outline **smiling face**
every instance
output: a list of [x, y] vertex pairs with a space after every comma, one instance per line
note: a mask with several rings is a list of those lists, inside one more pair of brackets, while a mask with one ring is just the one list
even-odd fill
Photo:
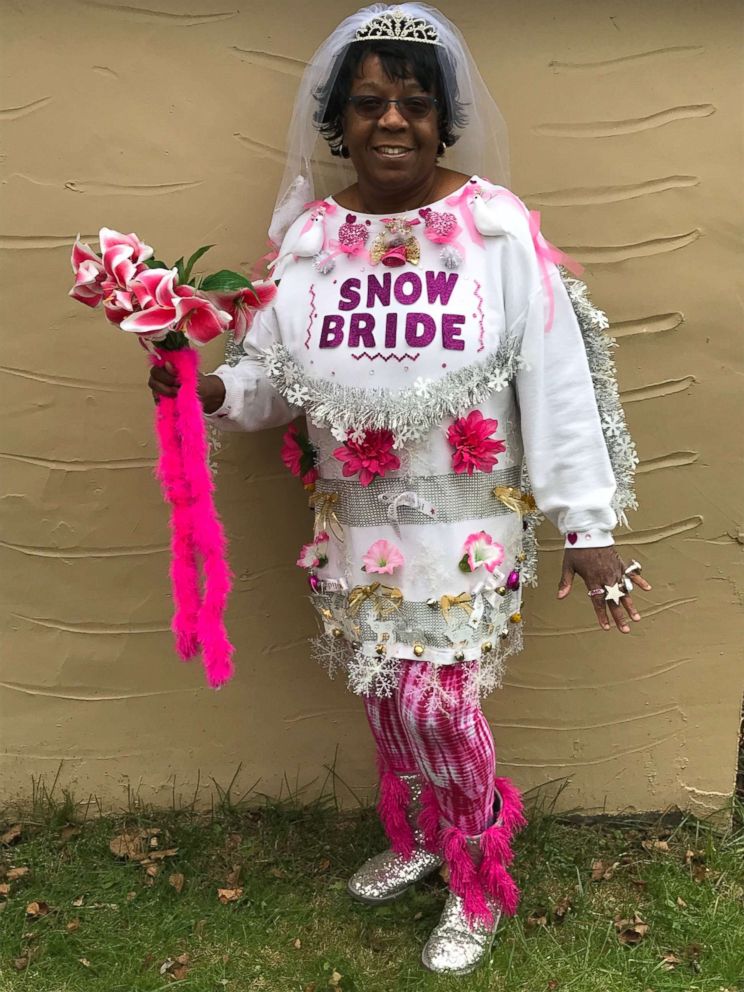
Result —
[[[438, 144], [440, 140], [437, 112], [434, 107], [424, 120], [409, 121], [400, 112], [396, 104], [390, 104], [378, 120], [364, 119], [357, 114], [352, 105], [346, 105], [343, 118], [343, 140], [360, 181], [371, 189], [383, 192], [402, 192], [419, 186], [435, 173]], [[361, 64], [352, 84], [350, 96], [378, 96], [393, 100], [405, 97], [425, 95], [425, 91], [413, 76], [400, 80], [392, 80], [387, 76], [377, 55], [369, 55]]]

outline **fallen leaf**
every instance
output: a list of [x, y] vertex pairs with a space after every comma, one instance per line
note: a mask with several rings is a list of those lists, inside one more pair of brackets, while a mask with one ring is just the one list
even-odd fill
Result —
[[133, 901], [136, 898], [137, 894], [135, 891], [131, 891], [127, 893], [126, 897], [126, 901], [129, 903]]
[[9, 868], [6, 874], [7, 881], [14, 881], [28, 874], [30, 870], [29, 867], [23, 866], [19, 867], [13, 867]]
[[282, 879], [286, 878], [286, 872], [282, 869], [278, 867], [273, 867], [268, 871], [274, 878]]
[[148, 864], [168, 858], [176, 856], [178, 852], [178, 848], [171, 848], [162, 850], [149, 851], [145, 858], [141, 859], [141, 863]]
[[572, 908], [571, 902], [569, 897], [565, 896], [555, 904], [552, 915], [554, 924], [559, 925], [563, 923], [567, 914]]
[[304, 987], [303, 992], [316, 992], [317, 986], [315, 982], [310, 983]]
[[175, 980], [183, 980], [188, 974], [189, 970], [187, 966], [183, 964], [175, 964], [169, 972], [169, 977]]
[[80, 925], [80, 920], [77, 918], [70, 920], [66, 925], [66, 930], [69, 932], [74, 932], [79, 929]]
[[17, 971], [21, 971], [26, 969], [29, 963], [29, 959], [28, 956], [23, 956], [14, 959], [14, 967]]
[[592, 862], [592, 868], [591, 881], [609, 881], [613, 877], [615, 869], [619, 866], [619, 862], [615, 862], [611, 865], [606, 864], [603, 860], [596, 860]]
[[526, 917], [526, 924], [528, 927], [543, 926], [543, 927], [547, 926], [549, 914], [549, 909], [542, 907], [534, 910]]
[[10, 885], [7, 883], [0, 883], [0, 897], [8, 897], [10, 893]]
[[74, 900], [71, 903], [73, 907], [79, 907], [83, 906], [84, 902], [84, 896], [80, 896]]
[[81, 832], [81, 828], [78, 826], [69, 824], [62, 827], [59, 833], [59, 840], [62, 845], [74, 837], [78, 836]]
[[179, 894], [181, 893], [185, 882], [185, 876], [180, 873], [174, 873], [169, 875], [168, 882], [175, 890]]
[[644, 921], [640, 915], [636, 913], [632, 919], [615, 919], [615, 926], [618, 933], [618, 938], [621, 943], [625, 945], [634, 946], [638, 944], [642, 941], [649, 929], [649, 925]]
[[677, 906], [680, 908], [684, 909], [688, 908], [688, 904], [680, 897], [677, 897], [676, 902]]
[[218, 888], [217, 893], [219, 901], [223, 904], [237, 901], [243, 896], [243, 888], [239, 887], [240, 888]]
[[35, 919], [46, 916], [53, 911], [53, 908], [43, 901], [33, 901], [28, 904], [26, 908], [26, 914], [28, 918]]
[[414, 915], [413, 920], [416, 921], [421, 920], [423, 917], [423, 911], [419, 911], [415, 914]]
[[320, 862], [318, 866], [318, 871], [323, 872], [327, 871], [331, 866], [331, 861], [327, 858], [323, 858]]
[[145, 871], [147, 876], [151, 878], [155, 878], [159, 874], [160, 868], [157, 864], [151, 864], [146, 866]]
[[238, 886], [242, 872], [242, 865], [237, 864], [232, 866], [232, 870], [226, 874], [226, 887], [234, 887]]
[[629, 878], [630, 883], [640, 890], [644, 890], [647, 886], [647, 881], [643, 879], [639, 878]]
[[159, 975], [165, 975], [175, 963], [173, 959], [167, 958], [161, 965], [159, 969]]
[[333, 988], [339, 988], [340, 983], [343, 976], [334, 969], [330, 978], [329, 977], [328, 985]]
[[652, 839], [650, 840], [644, 840], [640, 843], [646, 851], [653, 852], [651, 851], [669, 852], [669, 845], [666, 840]]
[[669, 953], [662, 956], [661, 961], [661, 969], [667, 971], [674, 970], [677, 965], [682, 963], [681, 959], [671, 953]]
[[302, 947], [302, 943], [300, 938], [296, 938], [293, 942], [293, 947], [298, 950]]
[[0, 845], [9, 846], [17, 842], [22, 837], [22, 829], [21, 824], [15, 824], [9, 828], [3, 833], [0, 836]]
[[691, 849], [687, 849], [684, 858], [684, 864], [689, 865], [695, 863], [704, 863], [706, 859], [704, 851], [696, 851]]
[[547, 992], [555, 992], [555, 990], [559, 989], [558, 981], [554, 979], [550, 979], [548, 983], [547, 988]]
[[79, 961], [84, 967], [89, 968], [91, 967], [91, 963], [88, 959], [84, 958], [80, 958]]
[[703, 864], [693, 864], [692, 869], [692, 876], [695, 882], [701, 883], [706, 880], [710, 873], [709, 869]]

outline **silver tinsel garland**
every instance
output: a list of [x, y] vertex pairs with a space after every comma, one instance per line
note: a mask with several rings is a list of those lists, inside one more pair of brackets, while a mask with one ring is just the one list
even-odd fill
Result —
[[314, 426], [344, 431], [366, 429], [388, 429], [394, 433], [399, 442], [421, 439], [447, 417], [459, 417], [482, 402], [487, 396], [506, 387], [524, 363], [519, 353], [519, 342], [513, 338], [508, 340], [486, 359], [432, 380], [418, 380], [418, 388], [404, 388], [396, 392], [386, 389], [348, 386], [307, 375], [283, 345], [275, 344], [264, 352], [262, 361], [267, 375], [278, 390], [290, 403], [303, 407]]

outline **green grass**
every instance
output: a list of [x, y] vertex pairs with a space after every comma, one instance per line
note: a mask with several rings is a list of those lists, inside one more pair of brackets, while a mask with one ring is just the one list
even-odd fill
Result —
[[[441, 910], [446, 889], [440, 878], [424, 883], [390, 906], [374, 909], [350, 902], [345, 881], [358, 865], [385, 844], [373, 809], [341, 814], [327, 798], [302, 806], [293, 800], [240, 811], [225, 791], [219, 808], [206, 815], [193, 810], [139, 811], [117, 817], [87, 817], [75, 834], [64, 828], [76, 808], [69, 796], [61, 804], [38, 802], [22, 823], [21, 839], [0, 850], [0, 875], [12, 867], [29, 867], [29, 873], [4, 884], [11, 887], [0, 920], [0, 989], [40, 992], [148, 992], [160, 989], [241, 992], [328, 992], [390, 992], [458, 989], [521, 992], [694, 992], [744, 992], [744, 833], [715, 831], [712, 826], [687, 819], [672, 830], [636, 824], [579, 826], [538, 810], [517, 844], [516, 872], [524, 893], [519, 916], [503, 924], [489, 964], [465, 979], [441, 978], [426, 973], [418, 963], [421, 949]], [[126, 827], [159, 827], [158, 850], [177, 848], [152, 879], [141, 864], [113, 857], [108, 843]], [[649, 928], [636, 947], [620, 943], [614, 919], [632, 919], [637, 912]], [[180, 977], [159, 972], [164, 962], [189, 954]], [[217, 898], [217, 888], [243, 888], [239, 900], [223, 905]], [[47, 903], [52, 911], [36, 919], [27, 919], [26, 906], [33, 901]], [[607, 880], [591, 881], [592, 863], [616, 866]], [[572, 906], [561, 923], [554, 912], [563, 899]], [[172, 873], [185, 876], [181, 894], [168, 882]], [[648, 849], [648, 842], [663, 837], [669, 850]], [[663, 955], [675, 956], [665, 971]]]

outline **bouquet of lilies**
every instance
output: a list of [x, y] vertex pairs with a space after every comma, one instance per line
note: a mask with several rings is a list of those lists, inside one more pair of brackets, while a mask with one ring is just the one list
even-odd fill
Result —
[[102, 303], [106, 320], [125, 331], [133, 332], [148, 351], [152, 365], [171, 364], [181, 385], [175, 398], [158, 397], [155, 420], [159, 449], [157, 476], [171, 511], [171, 579], [174, 601], [173, 630], [177, 651], [187, 661], [201, 652], [208, 683], [216, 688], [233, 676], [232, 648], [223, 620], [231, 584], [225, 534], [213, 501], [214, 486], [207, 460], [207, 438], [198, 391], [198, 353], [190, 344], [201, 345], [230, 330], [239, 344], [250, 327], [256, 311], [268, 305], [277, 291], [273, 282], [251, 281], [241, 274], [225, 269], [197, 280], [191, 275], [194, 264], [214, 245], [201, 246], [185, 263], [182, 257], [171, 267], [154, 257], [154, 250], [136, 236], [102, 228], [99, 233], [101, 256], [76, 237], [71, 259], [76, 282], [68, 295], [93, 309]]

